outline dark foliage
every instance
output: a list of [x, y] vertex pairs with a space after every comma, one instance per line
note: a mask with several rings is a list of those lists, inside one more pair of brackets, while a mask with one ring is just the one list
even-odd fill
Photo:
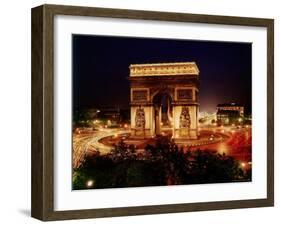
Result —
[[203, 151], [199, 150], [193, 151], [185, 151], [168, 138], [164, 137], [158, 137], [155, 146], [147, 145], [144, 151], [140, 152], [136, 152], [134, 145], [127, 145], [122, 141], [116, 145], [110, 154], [106, 155], [101, 155], [97, 153], [86, 157], [84, 164], [81, 168], [74, 170], [73, 177], [73, 189], [87, 189], [86, 184], [88, 180], [93, 180], [93, 185], [88, 188], [108, 188], [127, 187], [154, 186], [184, 184], [213, 183], [244, 181], [251, 181], [251, 170], [244, 171], [239, 166], [239, 162], [231, 157], [224, 155], [220, 155], [213, 151]]

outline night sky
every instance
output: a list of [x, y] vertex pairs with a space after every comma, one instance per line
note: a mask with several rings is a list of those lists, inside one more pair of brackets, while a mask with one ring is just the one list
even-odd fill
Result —
[[200, 88], [199, 92], [200, 104], [200, 111], [215, 111], [216, 105], [221, 103], [234, 102], [244, 105], [246, 108], [246, 113], [251, 113], [251, 84], [252, 64], [251, 43], [237, 43], [206, 41], [199, 41], [145, 38], [123, 37], [100, 36], [73, 35], [73, 103], [74, 108], [113, 106], [129, 107], [129, 83], [128, 79], [129, 73], [129, 64], [195, 61], [200, 71]]

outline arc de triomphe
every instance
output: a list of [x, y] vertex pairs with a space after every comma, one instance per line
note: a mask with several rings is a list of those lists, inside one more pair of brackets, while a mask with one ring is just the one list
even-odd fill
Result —
[[163, 131], [171, 130], [174, 139], [198, 139], [198, 114], [199, 102], [198, 98], [199, 86], [199, 70], [195, 62], [179, 62], [177, 63], [137, 64], [131, 64], [129, 68], [130, 72], [129, 80], [130, 82], [130, 95], [131, 117], [131, 124], [132, 136], [146, 137], [163, 134]]

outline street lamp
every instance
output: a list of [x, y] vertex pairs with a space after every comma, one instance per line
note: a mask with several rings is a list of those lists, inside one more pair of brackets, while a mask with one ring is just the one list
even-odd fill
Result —
[[229, 122], [229, 118], [226, 118], [225, 121], [226, 124], [230, 123]]
[[89, 180], [86, 182], [86, 186], [89, 188], [93, 186], [94, 185], [94, 181], [93, 180]]

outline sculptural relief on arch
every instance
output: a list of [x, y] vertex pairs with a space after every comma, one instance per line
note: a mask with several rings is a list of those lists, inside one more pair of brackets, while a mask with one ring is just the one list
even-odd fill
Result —
[[198, 117], [199, 101], [198, 97], [199, 87], [199, 70], [195, 62], [178, 62], [176, 63], [135, 64], [130, 64], [130, 74], [129, 78], [130, 84], [130, 97], [131, 119], [131, 131], [133, 137], [152, 137], [157, 135], [170, 134], [176, 140], [198, 139]]

